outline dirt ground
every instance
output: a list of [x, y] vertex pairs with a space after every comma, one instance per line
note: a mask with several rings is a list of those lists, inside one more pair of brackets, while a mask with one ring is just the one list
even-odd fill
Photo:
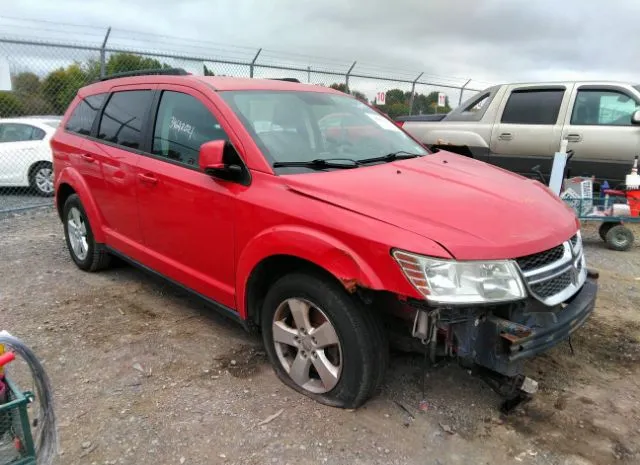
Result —
[[281, 385], [266, 362], [259, 340], [183, 293], [125, 265], [97, 274], [82, 273], [72, 264], [65, 247], [61, 224], [52, 211], [39, 211], [0, 220], [0, 326], [27, 341], [43, 360], [54, 384], [61, 440], [60, 464], [340, 464], [516, 464], [601, 465], [640, 462], [640, 246], [623, 253], [607, 250], [591, 226], [584, 231], [588, 263], [601, 271], [601, 287], [596, 311], [585, 327], [573, 336], [574, 356], [566, 343], [528, 364], [528, 374], [540, 382], [541, 390], [532, 401], [510, 417], [502, 418], [498, 411], [499, 399], [486, 385], [453, 363], [429, 370], [426, 397], [429, 409], [419, 411], [421, 356], [393, 355], [383, 391], [358, 411], [345, 411], [319, 405]]

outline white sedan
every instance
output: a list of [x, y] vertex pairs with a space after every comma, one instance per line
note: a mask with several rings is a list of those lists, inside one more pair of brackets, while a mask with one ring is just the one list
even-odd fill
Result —
[[53, 181], [52, 154], [49, 143], [51, 137], [60, 123], [61, 118], [56, 116], [46, 117], [35, 117], [24, 117], [0, 119], [0, 187], [31, 187], [38, 195], [49, 196], [53, 195]]

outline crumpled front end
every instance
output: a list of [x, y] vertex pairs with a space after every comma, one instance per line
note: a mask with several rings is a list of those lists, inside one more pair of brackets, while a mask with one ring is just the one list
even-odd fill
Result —
[[414, 315], [413, 336], [427, 346], [433, 361], [438, 355], [454, 356], [465, 366], [482, 368], [506, 379], [522, 379], [523, 361], [544, 352], [567, 339], [588, 320], [595, 307], [597, 292], [597, 273], [587, 270], [580, 235], [577, 234], [563, 244], [540, 253], [527, 256], [515, 260], [529, 296], [524, 300], [496, 305], [474, 306], [448, 306], [437, 307], [424, 300], [410, 300], [405, 303], [405, 310]]
[[[468, 319], [462, 322], [440, 325], [443, 333], [453, 332], [455, 344], [453, 349], [458, 357], [464, 361], [472, 362], [505, 376], [515, 376], [521, 373], [523, 361], [546, 351], [565, 340], [585, 323], [595, 308], [597, 289], [597, 279], [588, 278], [579, 292], [565, 302], [549, 307], [543, 305], [531, 298], [519, 305], [490, 309], [491, 311], [479, 309], [470, 310]], [[441, 316], [447, 316], [447, 311], [440, 311]]]

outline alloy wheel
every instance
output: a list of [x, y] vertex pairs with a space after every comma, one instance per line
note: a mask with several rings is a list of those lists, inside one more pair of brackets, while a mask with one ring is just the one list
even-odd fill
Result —
[[44, 194], [52, 194], [54, 190], [53, 173], [52, 168], [48, 167], [40, 167], [35, 174], [35, 184], [38, 190]]
[[78, 208], [72, 207], [69, 211], [67, 221], [67, 228], [70, 244], [73, 252], [77, 259], [81, 261], [85, 260], [87, 256], [89, 247], [87, 237], [87, 229], [86, 222], [83, 215]]
[[275, 311], [272, 327], [273, 331], [273, 341], [278, 359], [289, 376], [295, 383], [304, 389], [317, 394], [322, 394], [332, 390], [340, 379], [343, 361], [341, 344], [335, 328], [327, 316], [318, 306], [307, 300], [299, 298], [289, 298], [281, 303]]

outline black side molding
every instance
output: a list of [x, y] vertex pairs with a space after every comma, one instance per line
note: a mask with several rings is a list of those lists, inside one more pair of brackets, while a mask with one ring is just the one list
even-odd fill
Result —
[[242, 319], [237, 311], [207, 297], [191, 289], [168, 277], [138, 262], [110, 247], [106, 247], [109, 253], [138, 268], [148, 273], [153, 276], [157, 277], [199, 299], [206, 305], [210, 307], [225, 317], [241, 325], [245, 330], [250, 331], [250, 329], [246, 321]]

